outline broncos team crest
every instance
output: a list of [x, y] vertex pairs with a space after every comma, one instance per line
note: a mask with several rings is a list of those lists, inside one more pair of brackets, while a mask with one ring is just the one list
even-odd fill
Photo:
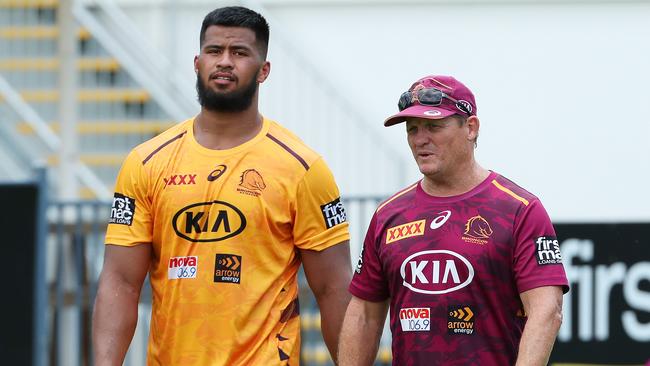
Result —
[[488, 243], [488, 240], [493, 233], [493, 231], [488, 221], [481, 216], [477, 215], [469, 219], [465, 225], [465, 231], [462, 237], [463, 240], [467, 242], [484, 245]]
[[241, 193], [251, 195], [256, 197], [260, 195], [262, 191], [267, 187], [262, 176], [259, 172], [254, 169], [246, 169], [242, 174], [240, 178], [240, 182], [237, 191]]

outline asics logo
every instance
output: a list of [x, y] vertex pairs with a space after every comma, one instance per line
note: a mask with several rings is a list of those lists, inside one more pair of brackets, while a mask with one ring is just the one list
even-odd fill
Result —
[[430, 225], [431, 230], [432, 229], [436, 229], [440, 227], [447, 222], [451, 215], [451, 211], [450, 210], [446, 210], [438, 213], [439, 216], [435, 217], [432, 221]]
[[211, 172], [210, 173], [207, 178], [208, 181], [214, 181], [216, 180], [222, 175], [226, 172], [227, 168], [225, 165], [221, 164], [216, 167], [216, 169]]

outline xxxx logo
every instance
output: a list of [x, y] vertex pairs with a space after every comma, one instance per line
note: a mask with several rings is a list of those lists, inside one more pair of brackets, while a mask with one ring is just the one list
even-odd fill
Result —
[[426, 220], [418, 220], [387, 229], [386, 244], [388, 244], [407, 238], [415, 236], [420, 236], [424, 234], [424, 227]]
[[452, 311], [450, 311], [449, 315], [454, 318], [465, 321], [469, 321], [473, 318], [474, 314], [471, 309], [467, 306]]
[[195, 174], [189, 174], [185, 175], [172, 175], [168, 178], [163, 178], [163, 179], [165, 183], [165, 188], [166, 186], [177, 185], [192, 185], [196, 184], [195, 180], [197, 175]]

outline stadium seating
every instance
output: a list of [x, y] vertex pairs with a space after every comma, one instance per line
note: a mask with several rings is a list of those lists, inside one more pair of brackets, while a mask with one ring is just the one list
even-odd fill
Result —
[[[132, 147], [173, 125], [171, 119], [121, 65], [92, 36], [86, 29], [79, 28], [77, 35], [78, 58], [77, 62], [78, 82], [77, 97], [79, 101], [77, 131], [80, 160], [90, 167], [107, 186], [111, 187], [123, 158]], [[0, 0], [0, 73], [21, 96], [57, 134], [60, 128], [57, 102], [60, 96], [58, 89], [57, 26], [56, 22], [57, 0]], [[24, 146], [39, 145], [33, 129], [10, 108], [6, 104], [4, 99], [0, 94], [0, 110], [3, 116], [3, 122], [12, 126], [18, 138], [17, 144]], [[56, 166], [59, 160], [48, 151], [42, 150], [38, 152], [49, 165]], [[80, 192], [81, 197], [92, 198], [92, 191], [85, 189]]]

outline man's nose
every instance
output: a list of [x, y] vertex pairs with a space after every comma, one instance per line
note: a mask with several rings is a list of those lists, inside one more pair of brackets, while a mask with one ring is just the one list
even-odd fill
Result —
[[219, 68], [232, 68], [233, 66], [233, 62], [232, 55], [228, 52], [224, 52], [218, 60], [217, 64], [215, 65]]
[[413, 137], [413, 141], [416, 146], [419, 146], [427, 144], [430, 140], [430, 139], [429, 135], [425, 129], [419, 128], [415, 133]]

